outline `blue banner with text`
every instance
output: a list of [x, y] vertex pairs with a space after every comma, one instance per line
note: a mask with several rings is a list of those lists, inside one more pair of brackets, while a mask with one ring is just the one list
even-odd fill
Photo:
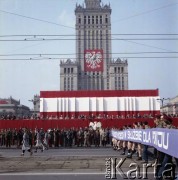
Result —
[[176, 129], [157, 128], [152, 128], [154, 129], [129, 129], [120, 131], [116, 130], [112, 130], [111, 132], [111, 136], [118, 140], [128, 141], [140, 143], [146, 145], [152, 146], [156, 148], [158, 150], [165, 153], [177, 158], [178, 158], [178, 130]]

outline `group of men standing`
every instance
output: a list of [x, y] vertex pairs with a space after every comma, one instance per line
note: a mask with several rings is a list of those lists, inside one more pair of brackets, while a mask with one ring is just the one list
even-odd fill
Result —
[[77, 129], [71, 128], [73, 129], [51, 129], [45, 130], [36, 128], [33, 133], [30, 129], [25, 128], [23, 129], [22, 144], [22, 157], [25, 153], [25, 151], [28, 151], [31, 155], [33, 154], [32, 149], [34, 146], [35, 150], [35, 154], [40, 148], [41, 152], [42, 152], [50, 147], [57, 147], [55, 148], [62, 147], [70, 147], [74, 146], [79, 147], [89, 147], [93, 146], [98, 147], [102, 146], [104, 147], [108, 144], [110, 144], [110, 130], [108, 129], [99, 128], [95, 130], [91, 128], [81, 128]]

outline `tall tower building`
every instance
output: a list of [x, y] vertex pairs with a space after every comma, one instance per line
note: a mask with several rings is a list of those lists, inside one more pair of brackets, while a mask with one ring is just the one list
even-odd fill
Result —
[[[76, 84], [75, 88], [72, 89], [64, 87], [72, 87], [72, 86], [64, 83], [64, 79], [69, 79], [74, 75], [70, 73], [64, 73], [64, 68], [69, 67], [69, 63], [65, 62], [61, 62], [60, 69], [60, 82], [61, 90], [111, 90], [128, 89], [128, 66], [127, 61], [121, 61], [120, 59], [112, 60], [111, 35], [111, 9], [110, 5], [101, 5], [101, 0], [85, 0], [84, 6], [76, 5], [75, 13], [76, 17], [76, 62], [74, 63], [74, 67], [77, 68], [75, 76], [76, 78], [75, 82]], [[72, 64], [70, 62], [70, 68], [71, 66]]]

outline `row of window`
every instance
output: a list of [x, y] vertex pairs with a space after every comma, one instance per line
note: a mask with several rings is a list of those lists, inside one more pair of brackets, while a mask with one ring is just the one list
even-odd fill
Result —
[[99, 25], [95, 26], [94, 25], [92, 26], [88, 25], [82, 26], [82, 25], [77, 27], [80, 29], [95, 29], [93, 28], [100, 29], [104, 29], [109, 27], [107, 25], [103, 25], [97, 26]]
[[[87, 49], [93, 49], [98, 48], [102, 49], [103, 47], [103, 39], [102, 31], [97, 31], [99, 30], [93, 31], [92, 31], [88, 30], [90, 31], [85, 31], [84, 33], [84, 39], [85, 39], [87, 40], [85, 41], [84, 42], [84, 48]], [[105, 39], [104, 41], [106, 41], [106, 47], [106, 51], [109, 52], [109, 46], [110, 42], [109, 44], [108, 34], [106, 34], [106, 40]], [[80, 45], [81, 47], [81, 40], [82, 38], [83, 39], [83, 37], [81, 38], [80, 36], [81, 36], [81, 32], [79, 30], [78, 46], [80, 49], [81, 51]], [[108, 33], [108, 31], [105, 32]]]
[[[100, 30], [85, 30], [84, 32], [84, 36], [85, 36], [88, 34], [86, 33], [91, 34], [94, 36], [101, 35], [99, 36], [104, 36], [105, 38], [105, 35], [107, 39], [108, 37], [108, 30], [106, 30], [106, 34], [104, 31]], [[81, 36], [81, 32], [79, 29], [78, 33], [78, 37], [82, 39], [83, 39], [83, 36]]]
[[[124, 73], [124, 67], [114, 67], [114, 73], [117, 74]], [[70, 74], [74, 72], [73, 69], [75, 68], [72, 67], [70, 68], [64, 68], [64, 74], [68, 74], [66, 73]], [[100, 73], [98, 72], [93, 72], [89, 74], [92, 75], [92, 74], [95, 75], [100, 75]], [[86, 71], [84, 74], [85, 75], [87, 75]], [[106, 73], [109, 74], [109, 73], [110, 72]], [[78, 74], [81, 75], [81, 73]]]
[[[103, 75], [98, 72], [91, 72], [88, 74], [86, 73], [88, 72], [84, 72], [83, 74], [82, 72], [83, 75]], [[81, 76], [81, 73], [79, 73], [80, 77]]]
[[[114, 73], [117, 74], [124, 73], [124, 67], [114, 67]], [[64, 74], [68, 74], [66, 73], [70, 74], [73, 74], [73, 68], [64, 68]], [[84, 75], [96, 75], [100, 75], [99, 72], [93, 72], [89, 74], [87, 74], [85, 71]], [[81, 75], [81, 73], [78, 74]]]
[[64, 68], [64, 74], [69, 73], [73, 73], [73, 68]]
[[74, 84], [73, 77], [67, 77], [69, 78], [64, 78], [64, 90], [74, 90]]
[[114, 67], [114, 73], [124, 73], [124, 67]]
[[115, 77], [115, 89], [118, 90], [124, 89], [124, 77], [120, 78], [122, 77]]
[[83, 24], [83, 23], [86, 24], [103, 24], [105, 22], [107, 25], [108, 23], [108, 17], [106, 14], [104, 19], [104, 17], [100, 15], [101, 16], [96, 15], [98, 16], [84, 16], [84, 22], [82, 23], [82, 19], [79, 15], [78, 20], [78, 24]]

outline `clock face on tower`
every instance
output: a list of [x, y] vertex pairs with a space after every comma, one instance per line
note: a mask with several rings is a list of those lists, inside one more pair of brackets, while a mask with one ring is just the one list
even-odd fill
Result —
[[85, 50], [84, 53], [84, 70], [89, 72], [94, 71], [103, 71], [103, 50], [98, 50], [98, 49], [96, 50]]

